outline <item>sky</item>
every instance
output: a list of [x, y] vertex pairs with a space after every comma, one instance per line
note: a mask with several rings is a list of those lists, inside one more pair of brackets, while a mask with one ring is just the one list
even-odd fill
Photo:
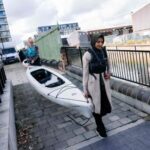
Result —
[[59, 23], [59, 24], [63, 23], [67, 23], [78, 22], [82, 30], [88, 30], [104, 28], [123, 25], [127, 25], [132, 24], [131, 16], [131, 12], [134, 12], [146, 4], [150, 3], [150, 0], [93, 0], [31, 0], [3, 0], [6, 12], [10, 30], [12, 38], [12, 43], [16, 46], [21, 47], [24, 40], [33, 35], [36, 34], [38, 26], [51, 25]]

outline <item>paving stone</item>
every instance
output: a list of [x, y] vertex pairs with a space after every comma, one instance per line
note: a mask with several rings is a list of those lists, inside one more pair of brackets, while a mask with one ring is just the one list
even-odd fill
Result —
[[120, 119], [118, 116], [113, 116], [108, 118], [110, 119], [108, 120], [115, 121], [116, 121]]
[[89, 130], [97, 129], [96, 128], [96, 124], [90, 124], [92, 125], [88, 125], [87, 128]]
[[132, 122], [132, 120], [128, 118], [123, 118], [118, 121], [121, 122], [123, 124], [127, 124]]
[[92, 123], [95, 123], [95, 120], [93, 116], [90, 120]]
[[48, 140], [52, 138], [56, 138], [56, 137], [54, 133], [47, 133], [49, 134], [44, 134], [46, 135], [42, 136], [42, 139], [43, 141]]
[[86, 139], [89, 139], [98, 135], [97, 134], [95, 131], [89, 131], [87, 132], [86, 132], [82, 135], [84, 135]]
[[65, 128], [64, 128], [66, 132], [71, 132], [76, 129], [79, 129], [80, 127], [80, 126], [76, 124], [72, 124], [70, 125]]
[[60, 128], [64, 128], [72, 124], [71, 122], [66, 122], [68, 123], [58, 124], [57, 127]]
[[76, 135], [82, 134], [83, 133], [87, 131], [82, 127], [73, 131]]
[[45, 147], [50, 146], [52, 146], [58, 143], [58, 140], [55, 138], [50, 138], [46, 140], [43, 140], [42, 144], [43, 143]]
[[81, 118], [76, 118], [75, 121], [81, 123], [83, 122], [83, 119]]
[[31, 149], [35, 150], [33, 149], [37, 150], [41, 150], [45, 148], [44, 147], [43, 143], [39, 143], [35, 145], [30, 149], [33, 150]]
[[136, 115], [131, 115], [133, 116], [129, 116], [129, 119], [133, 120], [131, 121], [135, 121], [139, 119], [140, 119], [140, 117]]
[[125, 111], [129, 111], [131, 109], [129, 107], [125, 106], [120, 108], [122, 109], [120, 110]]
[[72, 120], [68, 117], [65, 117], [64, 119], [65, 121], [69, 121]]
[[62, 141], [64, 142], [58, 142], [58, 143], [54, 145], [55, 150], [63, 150], [68, 147], [68, 145], [66, 141]]
[[111, 130], [121, 126], [122, 124], [118, 121], [114, 121], [116, 122], [111, 123], [107, 125], [106, 124], [106, 129], [109, 130]]
[[67, 133], [66, 132], [64, 128], [60, 129], [59, 129], [54, 132], [55, 133], [55, 137], [56, 136], [62, 135]]
[[46, 133], [49, 134], [54, 134], [56, 130], [55, 129], [54, 127], [53, 129], [50, 125], [47, 129], [46, 127]]
[[80, 135], [76, 136], [68, 140], [67, 141], [68, 145], [71, 146], [76, 144], [85, 140], [85, 137], [83, 135]]
[[113, 113], [111, 114], [118, 115], [123, 111], [120, 109], [116, 109], [111, 112]]
[[[119, 118], [124, 118], [129, 116], [130, 118], [131, 114], [130, 117], [127, 113], [119, 113], [121, 114], [117, 114]], [[132, 114], [133, 116], [134, 114], [135, 113]]]
[[106, 125], [111, 123], [112, 121], [107, 118], [103, 118], [103, 123]]
[[113, 110], [119, 109], [120, 107], [121, 106], [117, 104], [113, 104]]
[[44, 150], [55, 150], [55, 147], [53, 146], [46, 146], [45, 145]]
[[75, 135], [73, 132], [69, 132], [67, 133], [62, 135], [58, 135], [56, 136], [59, 142], [60, 141], [65, 141], [76, 136]]

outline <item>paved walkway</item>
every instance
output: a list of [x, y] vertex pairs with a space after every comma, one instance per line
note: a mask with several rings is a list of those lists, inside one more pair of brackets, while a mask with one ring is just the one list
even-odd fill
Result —
[[112, 136], [106, 139], [100, 140], [102, 141], [95, 142], [95, 143], [81, 149], [79, 150], [149, 150], [150, 148], [150, 122], [145, 122], [140, 125], [127, 130]]
[[[40, 95], [33, 89], [27, 81], [25, 74], [25, 69], [19, 64], [13, 64], [5, 67], [8, 78], [13, 80], [15, 105], [16, 123], [18, 134], [18, 146], [19, 150], [27, 149], [28, 150], [59, 150], [68, 149], [72, 150], [81, 148], [85, 146], [96, 142], [102, 140], [97, 135], [95, 131], [96, 126], [93, 118], [90, 119], [86, 125], [82, 127], [78, 125], [69, 118], [68, 115], [74, 118], [78, 123], [84, 123], [87, 119], [74, 111], [61, 106], [51, 102]], [[116, 99], [112, 98], [114, 108], [113, 109], [112, 113], [104, 117], [104, 122], [108, 131], [109, 135], [120, 132], [124, 129], [128, 128], [128, 125], [133, 124], [137, 121], [147, 116], [148, 115]], [[82, 83], [68, 76], [66, 77], [75, 84], [82, 90]], [[95, 146], [93, 145], [92, 147], [88, 146], [89, 150], [90, 149]], [[110, 138], [106, 138], [111, 142]], [[111, 137], [116, 136], [115, 134]]]

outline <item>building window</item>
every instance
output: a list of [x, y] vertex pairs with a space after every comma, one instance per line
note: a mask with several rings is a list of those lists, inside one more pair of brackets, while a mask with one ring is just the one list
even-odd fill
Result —
[[4, 11], [0, 11], [0, 16], [4, 16], [5, 14], [5, 12]]

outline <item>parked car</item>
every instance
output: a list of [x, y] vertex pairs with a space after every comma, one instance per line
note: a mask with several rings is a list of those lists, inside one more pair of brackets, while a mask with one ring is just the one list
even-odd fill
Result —
[[7, 64], [13, 62], [18, 62], [19, 61], [19, 57], [17, 52], [16, 51], [14, 47], [10, 47], [12, 48], [6, 48], [2, 50], [2, 60], [4, 64]]

